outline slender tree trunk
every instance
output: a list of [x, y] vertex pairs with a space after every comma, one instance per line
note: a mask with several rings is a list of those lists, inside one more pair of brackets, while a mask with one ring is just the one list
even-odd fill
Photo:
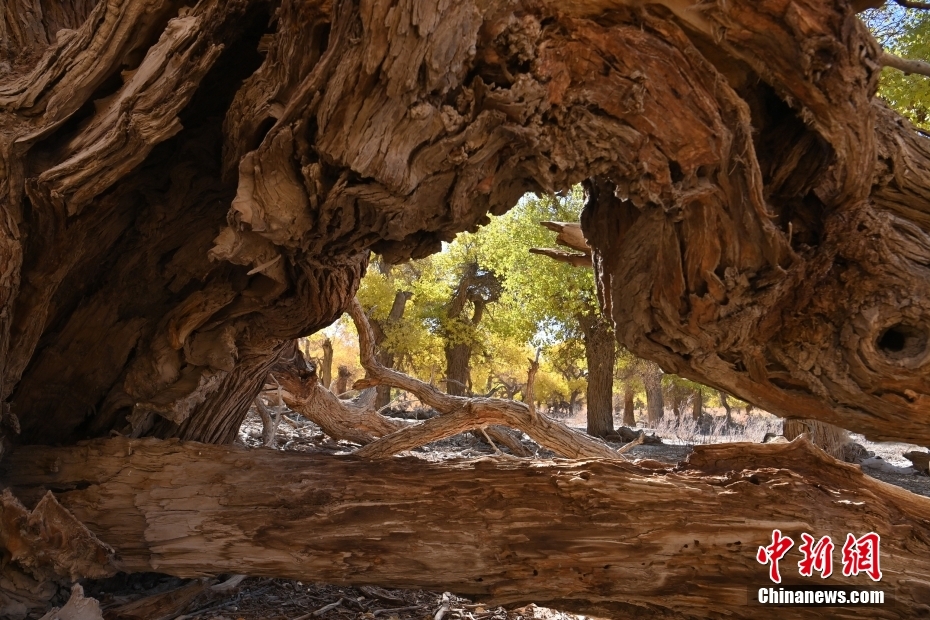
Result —
[[634, 402], [634, 392], [631, 386], [627, 384], [624, 391], [623, 425], [633, 429], [636, 425]]
[[[394, 368], [395, 354], [384, 346], [384, 342], [387, 336], [387, 331], [396, 325], [403, 317], [408, 300], [412, 297], [412, 293], [408, 291], [396, 291], [391, 309], [386, 320], [382, 323], [373, 319], [368, 319], [374, 332], [376, 343], [376, 355], [380, 363], [387, 368]], [[377, 386], [376, 407], [379, 409], [389, 404], [391, 399], [391, 386]]]
[[331, 340], [327, 337], [323, 342], [322, 348], [323, 350], [322, 367], [320, 373], [320, 380], [323, 388], [330, 389], [332, 381], [333, 346]]
[[584, 335], [585, 352], [588, 370], [586, 399], [587, 403], [587, 433], [593, 436], [603, 437], [614, 431], [612, 403], [613, 379], [616, 345], [613, 332], [608, 321], [599, 315], [586, 315], [580, 319]]
[[462, 396], [467, 395], [471, 383], [470, 370], [470, 363], [471, 347], [466, 344], [459, 344], [445, 347], [447, 393], [451, 395]]
[[725, 422], [725, 426], [728, 428], [733, 424], [732, 419], [732, 408], [728, 401], [728, 395], [722, 391], [718, 391], [718, 393], [721, 403], [724, 408], [726, 412]]
[[695, 389], [693, 394], [692, 405], [692, 414], [693, 420], [697, 421], [700, 420], [703, 413], [703, 391], [700, 389]]
[[537, 375], [539, 368], [539, 356], [540, 352], [537, 348], [537, 354], [535, 359], [529, 359], [529, 368], [528, 368], [526, 385], [523, 391], [523, 402], [527, 403], [534, 412], [536, 409], [535, 386], [536, 375]]

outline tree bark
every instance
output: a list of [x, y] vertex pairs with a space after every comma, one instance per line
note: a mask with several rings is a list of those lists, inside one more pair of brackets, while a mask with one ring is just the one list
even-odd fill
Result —
[[323, 351], [323, 355], [320, 373], [320, 381], [323, 388], [330, 389], [332, 381], [333, 345], [331, 340], [328, 337], [324, 339], [322, 347]]
[[883, 438], [930, 443], [929, 331], [930, 149], [923, 137], [873, 99], [882, 53], [845, 2], [797, 1], [787, 11], [770, 11], [749, 0], [720, 3], [701, 13], [669, 1], [585, 3], [566, 12], [555, 3], [424, 3], [422, 12], [390, 12], [388, 3], [283, 3], [272, 21], [267, 2], [209, 0], [182, 9], [167, 0], [64, 1], [43, 12], [21, 0], [4, 12], [0, 65], [0, 211], [0, 399], [20, 418], [23, 442], [68, 442], [113, 431], [228, 442], [260, 387], [260, 379], [286, 342], [331, 323], [352, 297], [371, 249], [394, 261], [435, 252], [446, 239], [512, 207], [525, 191], [557, 191], [589, 177], [589, 203], [582, 224], [593, 253], [603, 303], [626, 347], [678, 374], [727, 391], [771, 411], [819, 419]]
[[614, 431], [612, 399], [613, 387], [613, 376], [616, 348], [614, 333], [608, 321], [598, 314], [588, 314], [579, 318], [583, 332], [588, 372], [586, 397], [587, 403], [587, 433], [593, 436], [603, 437]]
[[347, 366], [340, 365], [338, 370], [337, 379], [335, 383], [334, 388], [332, 391], [334, 395], [338, 396], [345, 393], [349, 390], [349, 381], [351, 378], [351, 372]]
[[[394, 368], [394, 353], [385, 347], [383, 343], [387, 337], [387, 330], [394, 326], [402, 319], [407, 303], [412, 296], [410, 291], [397, 291], [387, 318], [384, 324], [376, 320], [368, 318], [375, 337], [376, 353], [379, 363], [388, 368]], [[391, 386], [378, 386], [375, 406], [379, 409], [389, 404], [391, 399]]]
[[[857, 467], [837, 463], [802, 440], [788, 444], [699, 446], [682, 470], [641, 468], [621, 461], [519, 462], [511, 460], [429, 463], [410, 458], [379, 461], [168, 441], [115, 438], [68, 448], [23, 447], [3, 462], [0, 479], [28, 502], [54, 488], [58, 501], [103, 542], [113, 545], [123, 570], [164, 572], [183, 577], [220, 573], [236, 573], [334, 583], [446, 589], [501, 604], [515, 605], [529, 602], [609, 617], [741, 617], [747, 615], [747, 590], [769, 585], [767, 568], [756, 561], [757, 548], [771, 542], [774, 506], [782, 532], [799, 543], [801, 532], [843, 540], [848, 531], [858, 536], [873, 530], [881, 536], [881, 583], [834, 573], [829, 584], [879, 587], [895, 595], [895, 603], [869, 612], [885, 618], [917, 618], [930, 580], [929, 500], [866, 477]], [[814, 584], [797, 573], [796, 548], [780, 563], [784, 584]], [[862, 609], [834, 606], [830, 617], [861, 618]], [[797, 608], [791, 617], [822, 618], [818, 608]], [[649, 514], [648, 520], [629, 519], [635, 513]]]
[[732, 408], [728, 401], [728, 397], [726, 393], [722, 391], [718, 391], [718, 395], [722, 405], [726, 412], [724, 424], [728, 428], [733, 425], [732, 416]]
[[838, 460], [844, 460], [846, 446], [850, 441], [849, 433], [841, 428], [815, 420], [791, 419], [785, 419], [783, 430], [783, 436], [790, 441], [795, 439], [802, 434], [806, 434], [810, 442]]
[[537, 348], [537, 354], [535, 359], [529, 359], [529, 367], [527, 373], [527, 380], [523, 392], [523, 402], [527, 404], [534, 413], [537, 407], [535, 392], [535, 381], [539, 368], [539, 358], [540, 350]]
[[703, 414], [703, 391], [700, 389], [695, 389], [693, 394], [692, 403], [692, 414], [693, 420], [698, 421], [700, 420]]
[[446, 367], [446, 390], [449, 395], [458, 396], [467, 396], [470, 390], [469, 387], [471, 385], [470, 368], [470, 364], [471, 346], [462, 343], [445, 347]]
[[662, 380], [663, 372], [654, 364], [647, 364], [643, 374], [642, 378], [646, 393], [647, 421], [652, 426], [657, 424], [664, 418], [664, 401], [662, 385]]
[[623, 421], [623, 425], [634, 429], [636, 425], [635, 415], [634, 394], [632, 387], [628, 384], [624, 390], [624, 400]]

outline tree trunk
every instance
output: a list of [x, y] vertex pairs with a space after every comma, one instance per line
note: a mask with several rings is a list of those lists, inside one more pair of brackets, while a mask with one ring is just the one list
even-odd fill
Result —
[[350, 389], [349, 381], [351, 378], [351, 372], [347, 366], [340, 365], [338, 370], [337, 379], [333, 390], [331, 391], [337, 396], [343, 394]]
[[532, 411], [536, 411], [535, 385], [535, 381], [539, 368], [539, 356], [540, 350], [537, 348], [537, 354], [535, 359], [529, 359], [529, 368], [528, 368], [526, 385], [523, 391], [523, 402], [527, 404], [531, 409]]
[[631, 386], [627, 384], [624, 391], [623, 425], [634, 429], [636, 425], [634, 401], [634, 392]]
[[662, 380], [663, 372], [654, 364], [647, 364], [642, 377], [646, 393], [647, 420], [650, 426], [654, 426], [660, 422], [664, 416], [664, 401], [662, 385]]
[[470, 372], [470, 363], [471, 347], [466, 344], [457, 344], [445, 347], [446, 365], [446, 377], [447, 393], [451, 395], [460, 396], [464, 396], [468, 394], [471, 383]]
[[815, 420], [791, 419], [785, 419], [783, 430], [783, 436], [790, 441], [805, 433], [811, 442], [838, 460], [843, 460], [846, 452], [845, 447], [850, 441], [849, 433], [841, 428]]
[[725, 410], [726, 414], [724, 423], [725, 427], [729, 428], [733, 424], [732, 419], [732, 408], [728, 401], [728, 397], [726, 393], [722, 391], [718, 391], [718, 393], [721, 403]]
[[586, 398], [587, 404], [587, 433], [593, 436], [603, 437], [614, 431], [612, 401], [614, 364], [615, 360], [616, 344], [613, 331], [608, 321], [599, 315], [590, 314], [579, 318], [583, 330], [586, 360], [588, 369]]
[[693, 394], [692, 405], [692, 414], [693, 420], [698, 421], [700, 420], [703, 414], [703, 391], [700, 389], [695, 389]]
[[332, 376], [333, 350], [332, 341], [327, 337], [323, 342], [322, 348], [323, 350], [322, 366], [319, 374], [320, 378], [321, 386], [327, 389], [330, 389], [332, 381]]
[[[382, 365], [388, 368], [394, 368], [395, 354], [384, 346], [384, 342], [387, 337], [387, 332], [401, 320], [405, 311], [408, 300], [412, 297], [412, 293], [408, 291], [397, 291], [387, 318], [383, 323], [370, 318], [369, 320], [375, 336], [376, 352], [377, 358]], [[391, 402], [391, 386], [378, 386], [375, 405], [378, 410], [387, 405]]]
[[[757, 548], [772, 542], [772, 507], [778, 508], [781, 531], [799, 544], [801, 532], [842, 541], [849, 531], [858, 536], [872, 530], [881, 536], [881, 583], [834, 573], [829, 584], [879, 587], [895, 595], [895, 604], [881, 607], [882, 618], [917, 618], [930, 576], [930, 528], [926, 520], [930, 499], [896, 490], [824, 455], [802, 440], [790, 444], [698, 446], [684, 470], [640, 468], [622, 461], [520, 462], [511, 460], [429, 463], [410, 458], [379, 461], [168, 441], [115, 438], [69, 448], [23, 447], [4, 462], [0, 478], [28, 503], [53, 488], [58, 500], [101, 541], [112, 545], [125, 571], [161, 571], [183, 577], [230, 572], [334, 583], [446, 589], [501, 604], [535, 603], [610, 617], [744, 617], [747, 613], [747, 592], [769, 584], [767, 567], [756, 562]], [[815, 584], [797, 573], [797, 546], [780, 562], [784, 584]], [[834, 606], [830, 617], [862, 618], [862, 609]], [[819, 608], [797, 608], [791, 617], [821, 617]], [[632, 514], [647, 514], [648, 519], [629, 519]]]

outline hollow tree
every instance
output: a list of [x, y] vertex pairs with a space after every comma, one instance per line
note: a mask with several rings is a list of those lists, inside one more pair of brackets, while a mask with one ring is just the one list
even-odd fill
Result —
[[[387, 0], [202, 0], [193, 5], [175, 0], [9, 0], [0, 13], [0, 396], [6, 442], [68, 445], [109, 435], [229, 442], [288, 341], [329, 324], [349, 305], [372, 250], [393, 261], [428, 255], [454, 236], [508, 210], [526, 191], [555, 191], [585, 181], [588, 196], [582, 223], [598, 276], [600, 301], [624, 347], [672, 372], [725, 391], [780, 415], [817, 419], [879, 438], [930, 444], [930, 147], [926, 138], [874, 97], [880, 66], [889, 62], [854, 13], [869, 2], [797, 0], [534, 2]], [[908, 593], [927, 591], [904, 579]]]

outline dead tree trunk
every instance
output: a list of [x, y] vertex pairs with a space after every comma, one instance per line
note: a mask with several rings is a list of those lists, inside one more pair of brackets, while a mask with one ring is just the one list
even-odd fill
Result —
[[331, 388], [332, 380], [333, 346], [331, 340], [327, 337], [323, 342], [322, 348], [323, 350], [323, 354], [320, 372], [319, 374], [322, 387], [329, 389]]
[[[747, 614], [747, 590], [769, 585], [767, 568], [756, 561], [757, 548], [771, 543], [773, 506], [782, 532], [800, 544], [800, 534], [829, 535], [836, 541], [873, 530], [881, 536], [881, 582], [834, 573], [829, 584], [879, 587], [895, 595], [895, 603], [879, 610], [884, 618], [918, 617], [930, 577], [930, 499], [904, 492], [865, 476], [858, 468], [834, 461], [802, 440], [789, 444], [699, 446], [683, 470], [644, 469], [622, 461], [520, 462], [429, 463], [410, 458], [379, 461], [162, 441], [117, 438], [69, 448], [24, 447], [3, 462], [0, 479], [28, 503], [53, 488], [59, 502], [104, 543], [112, 545], [124, 570], [164, 572], [180, 576], [239, 573], [335, 583], [447, 589], [503, 604], [538, 603], [610, 617], [741, 617]], [[813, 584], [812, 579], [798, 576], [796, 548], [780, 562], [784, 584]], [[830, 617], [862, 618], [862, 609], [834, 606]], [[799, 608], [795, 617], [822, 618], [819, 608]], [[649, 519], [630, 519], [641, 512]]]
[[613, 331], [608, 321], [598, 314], [588, 314], [579, 318], [584, 336], [585, 354], [588, 368], [586, 397], [587, 405], [587, 432], [593, 436], [603, 437], [614, 431], [612, 399], [616, 343]]

